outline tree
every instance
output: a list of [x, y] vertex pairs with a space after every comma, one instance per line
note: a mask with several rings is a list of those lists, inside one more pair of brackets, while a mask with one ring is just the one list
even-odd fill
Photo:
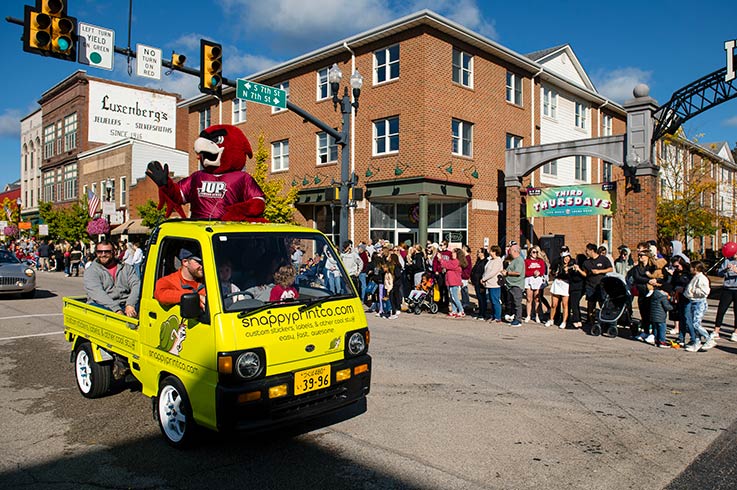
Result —
[[[11, 200], [7, 198], [7, 197], [3, 199], [2, 206], [2, 210], [0, 210], [0, 221], [8, 221], [8, 223], [17, 225], [20, 220], [20, 210], [17, 205], [15, 200]], [[8, 215], [8, 211], [11, 213]]]
[[681, 130], [672, 137], [667, 137], [664, 141], [663, 150], [658, 157], [661, 170], [661, 192], [658, 198], [657, 213], [658, 238], [661, 242], [679, 238], [687, 243], [689, 238], [714, 234], [720, 224], [720, 217], [715, 209], [714, 202], [717, 186], [716, 182], [712, 175], [712, 167], [714, 163], [700, 155], [696, 143], [696, 138], [690, 143], [683, 135]]
[[142, 220], [142, 225], [152, 229], [164, 220], [166, 216], [166, 212], [165, 208], [157, 209], [157, 204], [152, 200], [150, 199], [142, 205], [136, 207], [137, 210]]
[[49, 227], [49, 238], [54, 239], [78, 240], [89, 239], [86, 229], [87, 225], [90, 220], [86, 206], [79, 203], [74, 203], [71, 207], [55, 209], [51, 202], [39, 202], [39, 213], [40, 217]]
[[291, 185], [285, 193], [284, 189], [286, 186], [285, 182], [279, 179], [272, 178], [267, 180], [268, 172], [268, 164], [269, 154], [265, 147], [265, 138], [262, 132], [258, 138], [258, 145], [254, 155], [255, 164], [256, 164], [255, 170], [251, 175], [264, 192], [266, 201], [266, 208], [263, 216], [272, 223], [295, 223], [294, 216], [294, 207], [299, 189]]

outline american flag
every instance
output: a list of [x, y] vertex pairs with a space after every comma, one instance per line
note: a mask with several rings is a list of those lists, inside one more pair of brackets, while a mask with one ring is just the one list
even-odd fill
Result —
[[93, 217], [98, 208], [100, 204], [100, 200], [96, 194], [88, 188], [87, 192], [88, 206], [88, 212], [90, 217]]
[[8, 205], [4, 205], [4, 210], [7, 216], [8, 221], [9, 220], [12, 220], [12, 212]]

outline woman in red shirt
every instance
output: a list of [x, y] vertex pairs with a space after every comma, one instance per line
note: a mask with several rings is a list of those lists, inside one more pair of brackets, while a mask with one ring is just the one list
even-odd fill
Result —
[[451, 311], [448, 315], [453, 318], [459, 318], [465, 316], [460, 296], [460, 288], [462, 284], [462, 268], [466, 266], [466, 259], [465, 254], [462, 250], [457, 248], [452, 251], [451, 258], [445, 261], [443, 265], [446, 271], [445, 278], [449, 293], [449, 297], [451, 305]]
[[540, 305], [540, 294], [544, 289], [545, 281], [547, 274], [547, 266], [544, 260], [540, 256], [540, 250], [538, 246], [534, 246], [530, 250], [528, 257], [525, 260], [525, 286], [527, 301], [527, 315], [523, 322], [529, 322], [532, 318], [534, 321], [533, 312], [537, 315]]

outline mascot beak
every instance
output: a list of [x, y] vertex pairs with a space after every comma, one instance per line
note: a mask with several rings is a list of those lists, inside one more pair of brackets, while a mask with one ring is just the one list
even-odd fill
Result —
[[204, 167], [219, 167], [221, 156], [224, 148], [219, 146], [213, 141], [209, 139], [201, 137], [198, 137], [194, 143], [194, 152], [199, 156], [200, 164]]

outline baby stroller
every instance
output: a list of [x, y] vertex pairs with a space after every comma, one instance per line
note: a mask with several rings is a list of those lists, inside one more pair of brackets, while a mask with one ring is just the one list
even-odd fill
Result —
[[408, 310], [413, 312], [418, 316], [424, 308], [432, 314], [436, 314], [438, 311], [438, 306], [433, 297], [434, 287], [434, 280], [430, 278], [426, 287], [430, 287], [428, 291], [416, 289], [412, 291], [407, 299], [408, 305]]
[[598, 316], [598, 321], [592, 326], [591, 335], [600, 335], [603, 333], [608, 336], [613, 338], [618, 336], [618, 325], [629, 327], [631, 333], [636, 332], [639, 327], [638, 323], [632, 318], [632, 295], [626, 281], [625, 277], [620, 274], [609, 272], [602, 278], [601, 285], [604, 297], [604, 302]]

